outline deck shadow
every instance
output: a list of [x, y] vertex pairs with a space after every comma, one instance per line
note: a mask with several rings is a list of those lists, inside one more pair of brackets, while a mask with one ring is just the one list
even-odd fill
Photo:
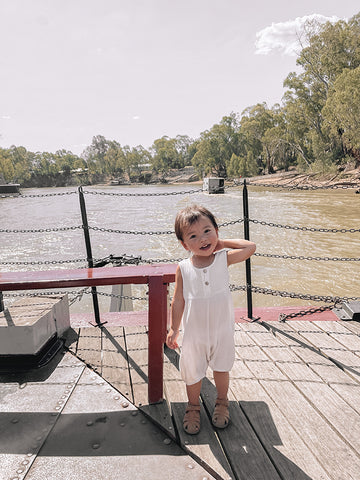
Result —
[[[198, 435], [192, 436], [182, 433], [182, 418], [186, 408], [186, 402], [171, 402], [171, 406], [181, 442], [184, 443], [184, 437], [187, 446], [196, 445], [203, 443], [208, 443], [214, 456], [227, 472], [237, 480], [248, 478], [274, 480], [286, 480], [290, 478], [298, 480], [312, 480], [309, 476], [293, 462], [281, 453], [276, 447], [281, 446], [282, 442], [268, 405], [263, 401], [229, 401], [230, 421], [228, 428], [218, 429], [212, 426], [211, 419], [216, 398], [216, 387], [208, 378], [204, 378], [202, 383], [201, 396], [203, 406], [201, 415], [202, 429]], [[165, 354], [171, 363], [178, 369], [179, 365], [179, 354], [173, 350], [165, 348]], [[212, 436], [218, 438], [220, 444], [218, 447], [213, 441]], [[257, 420], [256, 427], [251, 420], [255, 416]], [[222, 457], [225, 452], [225, 459]]]
[[137, 411], [104, 412], [71, 414], [60, 414], [54, 425], [50, 422], [54, 418], [51, 412], [6, 412], [0, 413], [0, 454], [27, 454], [35, 449], [37, 444], [44, 442], [38, 456], [65, 457], [121, 456], [166, 455], [186, 455], [184, 451], [143, 415]]

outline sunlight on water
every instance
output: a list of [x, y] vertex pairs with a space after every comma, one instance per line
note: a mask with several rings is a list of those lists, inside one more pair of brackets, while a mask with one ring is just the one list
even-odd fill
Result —
[[[186, 257], [187, 253], [177, 241], [175, 235], [143, 235], [139, 232], [173, 231], [173, 223], [177, 211], [190, 203], [200, 203], [212, 210], [220, 223], [242, 219], [242, 188], [230, 188], [225, 195], [210, 195], [201, 192], [188, 194], [162, 196], [117, 196], [86, 193], [85, 198], [89, 225], [106, 231], [90, 231], [93, 257], [101, 258], [111, 254], [140, 256], [144, 259], [173, 259]], [[1, 262], [29, 262], [86, 259], [86, 252], [82, 229], [62, 230], [67, 227], [79, 227], [82, 223], [77, 192], [75, 187], [52, 189], [33, 189], [23, 190], [24, 195], [38, 195], [63, 193], [67, 195], [26, 198], [0, 198], [1, 228], [12, 230], [35, 230], [27, 233], [1, 233]], [[273, 223], [277, 225], [334, 229], [359, 229], [360, 195], [355, 195], [354, 190], [286, 191], [249, 187], [249, 216], [253, 220]], [[296, 260], [255, 256], [251, 260], [253, 285], [288, 292], [347, 297], [360, 296], [359, 279], [359, 262]], [[250, 238], [257, 243], [257, 253], [311, 257], [334, 257], [359, 258], [360, 248], [360, 232], [350, 233], [312, 232], [273, 227], [250, 222]], [[126, 193], [130, 194], [182, 192], [202, 188], [197, 185], [85, 187], [85, 192]], [[253, 294], [254, 306], [321, 304], [315, 302], [259, 294]], [[56, 268], [73, 268], [87, 265], [79, 263], [56, 265], [1, 265], [2, 270], [22, 270]], [[244, 264], [230, 267], [231, 282], [236, 285], [246, 284]], [[237, 223], [220, 229], [220, 236], [225, 237], [243, 236], [243, 224]], [[90, 308], [91, 298], [87, 294], [84, 301], [75, 303], [72, 309], [78, 311]], [[244, 292], [233, 292], [235, 306], [244, 306], [246, 301]], [[133, 287], [133, 295], [145, 297], [145, 287]], [[106, 297], [100, 297], [101, 309], [108, 310], [110, 300]], [[137, 232], [133, 234], [107, 232], [108, 229]], [[144, 302], [136, 301], [135, 308], [144, 308]], [[35, 232], [40, 229], [52, 231]], [[108, 288], [99, 291], [111, 292]]]

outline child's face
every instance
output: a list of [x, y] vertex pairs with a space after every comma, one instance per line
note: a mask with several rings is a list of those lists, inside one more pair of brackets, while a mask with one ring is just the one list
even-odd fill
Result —
[[213, 253], [218, 242], [218, 232], [209, 218], [205, 216], [201, 216], [198, 220], [191, 225], [185, 228], [183, 234], [183, 239], [182, 244], [185, 249], [191, 251], [195, 255], [204, 256], [208, 256]]

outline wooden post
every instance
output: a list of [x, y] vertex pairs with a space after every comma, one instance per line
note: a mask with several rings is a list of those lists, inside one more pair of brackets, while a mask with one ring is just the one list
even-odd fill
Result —
[[149, 277], [149, 304], [148, 341], [148, 395], [149, 403], [157, 403], [163, 401], [163, 363], [164, 357], [163, 348], [166, 340], [167, 322], [167, 298], [168, 284], [164, 282], [163, 275]]

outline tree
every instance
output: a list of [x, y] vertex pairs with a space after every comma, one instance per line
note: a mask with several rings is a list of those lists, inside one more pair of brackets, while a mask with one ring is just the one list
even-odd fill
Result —
[[3, 178], [5, 182], [10, 182], [14, 180], [15, 172], [14, 166], [10, 156], [8, 150], [2, 149], [0, 147], [0, 177], [2, 177]]
[[325, 112], [324, 108], [338, 77], [342, 75], [344, 69], [354, 70], [360, 66], [360, 15], [358, 14], [348, 22], [341, 20], [333, 24], [329, 22], [323, 25], [315, 21], [307, 23], [305, 30], [305, 36], [308, 44], [301, 52], [296, 63], [301, 66], [303, 71], [299, 74], [290, 73], [284, 82], [284, 86], [289, 88], [284, 97], [284, 108], [288, 130], [297, 155], [309, 165], [315, 160], [320, 158], [327, 163], [332, 163], [343, 155], [342, 146], [338, 136], [334, 136], [334, 132], [328, 128], [323, 128]]
[[93, 137], [91, 145], [85, 149], [81, 156], [82, 158], [86, 160], [90, 173], [96, 174], [99, 173], [105, 173], [105, 164], [104, 159], [109, 147], [110, 143], [106, 138], [101, 135], [98, 135]]
[[227, 177], [227, 169], [233, 154], [238, 155], [242, 154], [242, 148], [241, 135], [239, 132], [239, 122], [237, 114], [232, 113], [228, 116], [223, 117], [220, 123], [215, 125], [209, 130], [202, 133], [196, 147], [196, 152], [192, 159], [192, 163], [200, 175], [209, 174], [215, 174], [218, 176]]
[[323, 128], [333, 136], [338, 137], [343, 146], [344, 154], [350, 154], [360, 162], [360, 66], [353, 70], [345, 69], [342, 74], [338, 77], [329, 93], [326, 103], [323, 110], [324, 122]]
[[164, 136], [159, 139], [155, 140], [151, 148], [151, 150], [153, 155], [152, 160], [152, 164], [153, 170], [160, 173], [164, 175], [172, 168], [177, 169], [183, 166], [179, 153], [176, 147], [176, 139], [172, 139], [166, 136]]
[[263, 164], [267, 173], [273, 173], [273, 167], [271, 163], [271, 159], [264, 146], [263, 142], [266, 131], [273, 127], [274, 123], [274, 118], [270, 109], [268, 108], [266, 103], [262, 103], [248, 108], [243, 111], [240, 130], [242, 135], [243, 135], [246, 152], [252, 152], [253, 157], [264, 163]]

